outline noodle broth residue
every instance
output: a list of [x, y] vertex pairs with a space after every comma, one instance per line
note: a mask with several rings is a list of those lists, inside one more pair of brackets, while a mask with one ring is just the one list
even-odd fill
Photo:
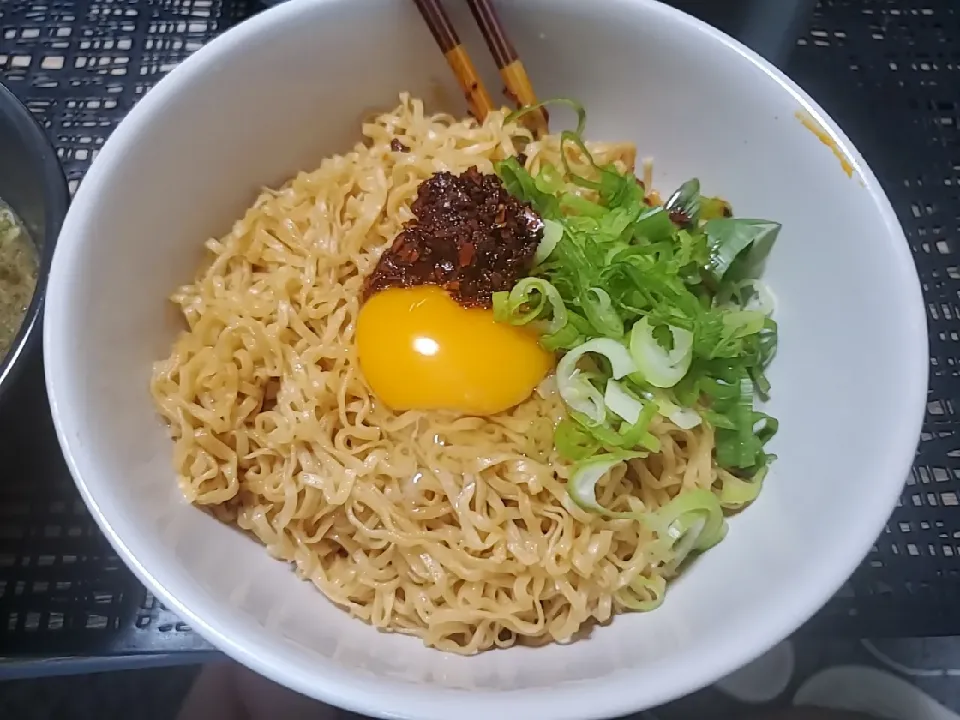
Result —
[[[560, 166], [560, 141], [556, 135], [534, 141], [526, 130], [495, 111], [482, 124], [445, 115], [425, 115], [421, 102], [403, 95], [400, 107], [363, 126], [364, 141], [346, 154], [326, 159], [315, 171], [302, 173], [278, 190], [265, 190], [227, 236], [206, 243], [212, 258], [196, 280], [173, 294], [188, 328], [177, 339], [168, 358], [154, 365], [152, 394], [174, 437], [174, 464], [187, 499], [257, 537], [275, 557], [290, 561], [330, 599], [380, 629], [417, 635], [430, 646], [465, 654], [521, 642], [567, 641], [593, 622], [607, 622], [616, 612], [653, 605], [661, 598], [667, 581], [652, 532], [635, 520], [609, 519], [582, 511], [570, 502], [565, 485], [571, 469], [553, 450], [553, 429], [564, 413], [559, 398], [548, 387], [506, 413], [482, 418], [435, 412], [392, 412], [376, 400], [359, 371], [354, 336], [365, 279], [409, 219], [418, 186], [440, 169], [459, 174], [473, 166], [488, 174], [494, 161], [523, 151], [531, 171], [547, 161]], [[718, 476], [711, 462], [713, 436], [707, 425], [686, 432], [661, 419], [650, 428], [662, 443], [662, 453], [615, 468], [596, 488], [600, 504], [616, 510], [660, 507], [685, 489], [710, 488]], [[636, 151], [631, 144], [590, 143], [597, 162], [632, 171]], [[585, 175], [593, 171], [581, 157], [567, 157]]]
[[0, 358], [5, 356], [17, 335], [33, 296], [37, 284], [38, 266], [38, 255], [33, 242], [11, 209], [0, 200]]

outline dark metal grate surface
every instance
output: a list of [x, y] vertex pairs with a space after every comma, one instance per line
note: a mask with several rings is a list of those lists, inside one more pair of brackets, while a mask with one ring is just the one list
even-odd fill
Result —
[[960, 68], [960, 6], [953, 0], [822, 0], [807, 34], [800, 41], [788, 69], [791, 75], [823, 104], [856, 143], [884, 185], [908, 236], [927, 300], [931, 355], [931, 378], [927, 416], [917, 461], [897, 510], [867, 561], [830, 608], [814, 624], [836, 626], [838, 617], [846, 617], [845, 632], [868, 634], [960, 634], [960, 369]]
[[[148, 594], [116, 557], [85, 510], [60, 456], [43, 388], [42, 363], [38, 350], [27, 376], [0, 413], [0, 657], [83, 655], [87, 656], [208, 649], [206, 644]], [[0, 77], [40, 119], [56, 146], [73, 191], [112, 130], [140, 97], [167, 72], [205, 42], [251, 13], [252, 6], [244, 0], [3, 0], [0, 4]]]
[[[960, 346], [960, 111], [960, 10], [952, 0], [821, 0], [811, 30], [802, 38], [787, 70], [840, 121], [881, 178], [909, 235], [928, 299], [933, 361], [929, 414], [918, 460], [899, 507], [872, 554], [841, 595], [810, 625], [813, 630], [852, 634], [960, 634], [960, 538], [960, 418], [955, 417], [954, 399], [960, 396], [957, 365]], [[111, 551], [80, 502], [56, 446], [42, 384], [42, 363], [37, 352], [32, 368], [0, 414], [0, 657], [99, 656], [209, 650], [208, 646], [146, 593]], [[107, 136], [138, 98], [167, 71], [204, 42], [252, 12], [249, 0], [3, 0], [0, 6], [0, 77], [32, 108], [54, 140], [74, 189]]]

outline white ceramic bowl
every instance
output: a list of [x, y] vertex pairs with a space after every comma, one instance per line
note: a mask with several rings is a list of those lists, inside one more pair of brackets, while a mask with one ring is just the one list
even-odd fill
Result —
[[[770, 374], [775, 393], [769, 410], [782, 421], [775, 448], [780, 457], [757, 504], [732, 522], [730, 537], [671, 588], [664, 606], [652, 614], [621, 616], [583, 642], [456, 657], [423, 647], [418, 640], [378, 632], [336, 608], [253, 541], [186, 504], [178, 493], [171, 465], [171, 443], [147, 393], [151, 362], [165, 356], [179, 326], [166, 296], [195, 273], [206, 237], [223, 234], [264, 184], [275, 184], [354, 143], [363, 111], [392, 104], [402, 89], [463, 111], [448, 70], [411, 3], [394, 0], [293, 0], [234, 28], [179, 66], [138, 104], [100, 152], [74, 202], [58, 243], [48, 294], [44, 339], [48, 388], [62, 446], [84, 499], [107, 536], [138, 576], [207, 639], [249, 667], [302, 693], [372, 715], [409, 718], [604, 718], [666, 702], [718, 679], [788, 635], [834, 593], [868, 551], [897, 499], [917, 443], [926, 390], [927, 340], [920, 288], [902, 231], [873, 174], [836, 125], [795, 85], [748, 50], [706, 25], [652, 0], [520, 0], [498, 4], [541, 97], [573, 96], [589, 110], [588, 136], [637, 141], [641, 154], [656, 156], [656, 184], [665, 190], [696, 174], [709, 191], [729, 198], [739, 214], [775, 218], [785, 225], [765, 276], [779, 298], [782, 347]], [[453, 16], [478, 59], [486, 57], [466, 12]], [[800, 122], [798, 112], [821, 129], [832, 149]]]

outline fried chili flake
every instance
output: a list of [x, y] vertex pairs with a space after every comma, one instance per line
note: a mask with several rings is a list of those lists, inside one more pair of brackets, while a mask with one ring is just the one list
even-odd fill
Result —
[[670, 209], [668, 213], [670, 220], [677, 225], [681, 227], [688, 227], [691, 223], [691, 218], [680, 208]]
[[483, 174], [474, 166], [459, 176], [440, 171], [421, 184], [412, 207], [416, 219], [407, 223], [365, 282], [364, 298], [386, 288], [436, 285], [443, 287], [461, 306], [490, 308], [492, 303], [492, 293], [510, 289], [531, 270], [534, 255], [543, 234], [543, 223], [530, 207], [508, 193], [497, 176]]

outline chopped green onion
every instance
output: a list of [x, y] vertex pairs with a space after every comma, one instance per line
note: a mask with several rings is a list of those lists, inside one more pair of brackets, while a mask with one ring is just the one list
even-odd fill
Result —
[[667, 535], [674, 540], [678, 539], [685, 526], [689, 525], [691, 516], [700, 514], [705, 516], [707, 521], [694, 548], [704, 550], [716, 544], [725, 532], [723, 515], [716, 495], [708, 490], [697, 489], [682, 493], [658, 510], [656, 516], [660, 527], [665, 529]]
[[706, 234], [710, 251], [710, 257], [707, 269], [718, 283], [722, 280], [735, 260], [749, 247], [755, 245], [765, 248], [773, 243], [782, 227], [779, 223], [763, 220], [736, 218], [721, 218], [707, 221], [702, 228]]
[[616, 430], [604, 421], [599, 423], [584, 414], [571, 410], [570, 417], [582, 426], [584, 430], [596, 438], [603, 447], [611, 451], [618, 450], [628, 450], [640, 447], [653, 452], [660, 452], [660, 441], [647, 430], [657, 411], [656, 405], [652, 403], [645, 404], [637, 421], [631, 424], [625, 422]]
[[562, 175], [556, 167], [548, 162], [542, 165], [539, 173], [534, 178], [534, 184], [537, 189], [544, 193], [555, 195], [561, 191], [564, 183]]
[[648, 208], [634, 223], [634, 236], [645, 240], [651, 243], [670, 239], [675, 230], [675, 228], [669, 218], [669, 214], [661, 207]]
[[673, 387], [683, 378], [690, 366], [693, 356], [693, 334], [687, 330], [665, 325], [670, 334], [673, 347], [667, 351], [654, 335], [655, 329], [646, 316], [634, 324], [630, 334], [630, 354], [638, 369], [638, 373], [642, 380], [655, 387], [662, 388]]
[[[496, 320], [536, 328], [542, 347], [561, 354], [555, 384], [569, 416], [556, 429], [554, 445], [564, 458], [581, 463], [627, 451], [659, 451], [659, 441], [649, 430], [657, 412], [684, 431], [709, 422], [716, 441], [714, 461], [733, 480], [715, 486], [724, 507], [734, 508], [756, 490], [773, 457], [764, 448], [778, 428], [775, 420], [754, 409], [756, 397], [767, 398], [770, 388], [766, 372], [777, 350], [778, 328], [771, 316], [776, 302], [766, 285], [750, 278], [777, 236], [781, 226], [771, 221], [733, 218], [728, 202], [702, 194], [698, 179], [688, 181], [669, 197], [665, 207], [648, 207], [645, 197], [646, 190], [633, 174], [596, 161], [583, 139], [584, 108], [573, 101], [559, 100], [575, 109], [578, 128], [561, 132], [559, 165], [544, 163], [533, 175], [514, 156], [494, 164], [506, 190], [530, 205], [544, 221], [544, 231], [534, 258], [533, 281], [522, 281], [509, 292], [493, 295]], [[700, 511], [678, 525], [682, 537], [671, 540], [672, 557], [664, 561], [676, 565], [713, 535], [713, 515]], [[623, 590], [630, 597], [646, 598], [643, 588]], [[513, 121], [545, 103], [515, 112], [507, 119]], [[595, 354], [590, 363], [580, 361], [587, 354]]]
[[556, 377], [554, 374], [550, 374], [541, 381], [535, 390], [541, 398], [546, 399], [558, 393]]
[[612, 379], [607, 382], [604, 399], [607, 409], [631, 425], [637, 424], [645, 405], [626, 391], [620, 383]]
[[568, 154], [565, 147], [566, 144], [572, 144], [579, 149], [590, 165], [599, 170], [599, 166], [597, 166], [582, 137], [582, 133], [567, 131], [563, 131], [560, 135], [560, 152], [565, 172], [570, 181], [581, 187], [593, 189], [601, 189], [602, 183], [589, 180], [581, 176], [574, 174], [570, 166]]
[[537, 248], [534, 258], [534, 266], [542, 264], [550, 255], [556, 247], [563, 235], [563, 225], [559, 222], [545, 218], [544, 222], [543, 236]]
[[531, 112], [550, 105], [565, 105], [571, 108], [576, 113], [577, 119], [577, 127], [575, 131], [576, 135], [582, 135], [585, 129], [586, 117], [586, 111], [583, 105], [575, 99], [559, 97], [541, 101], [533, 105], [524, 106], [510, 113], [505, 119], [505, 123], [510, 123], [515, 122]]
[[600, 479], [612, 469], [625, 461], [643, 456], [643, 454], [619, 452], [597, 455], [574, 466], [572, 475], [567, 484], [567, 491], [574, 503], [582, 509], [606, 516], [611, 516], [614, 514], [599, 504], [596, 497], [596, 486]]
[[558, 389], [564, 402], [574, 410], [583, 414], [596, 423], [602, 423], [606, 416], [606, 409], [602, 395], [585, 374], [577, 368], [577, 362], [588, 353], [603, 355], [609, 362], [613, 379], [619, 379], [637, 370], [630, 354], [622, 344], [612, 339], [597, 339], [589, 341], [570, 351], [560, 361], [557, 368]]
[[752, 309], [761, 312], [768, 317], [772, 315], [776, 307], [776, 298], [769, 286], [759, 280], [754, 280], [753, 283], [756, 293], [756, 299], [749, 302], [746, 309]]
[[542, 219], [559, 219], [561, 216], [559, 200], [555, 195], [540, 189], [534, 179], [518, 161], [516, 157], [509, 157], [494, 163], [494, 169], [508, 192], [515, 197], [530, 204]]
[[596, 331], [609, 338], [620, 338], [624, 335], [623, 321], [619, 316], [607, 291], [598, 287], [590, 287], [580, 299], [580, 303], [586, 317]]
[[751, 480], [743, 480], [729, 473], [723, 473], [720, 480], [719, 503], [725, 510], [737, 511], [754, 501], [758, 496], [762, 488], [764, 478], [767, 473], [767, 467], [763, 467]]
[[692, 552], [704, 552], [723, 540], [727, 530], [719, 500], [713, 492], [703, 489], [685, 491], [659, 509], [651, 521], [661, 540], [672, 552], [672, 557], [666, 567], [668, 572], [674, 572]]
[[754, 434], [753, 419], [754, 385], [749, 378], [742, 378], [739, 385], [739, 392], [735, 402], [727, 411], [726, 415], [734, 425], [732, 430], [718, 432], [716, 453], [723, 467], [740, 468], [748, 468], [754, 464], [756, 451], [756, 439]]
[[600, 392], [589, 380], [585, 375], [575, 368], [567, 375], [561, 375], [558, 366], [558, 385], [562, 399], [571, 409], [584, 415], [593, 423], [603, 423], [606, 413], [603, 397]]
[[547, 335], [543, 335], [540, 340], [541, 346], [550, 351], [568, 350], [580, 344], [584, 341], [584, 337], [577, 328], [576, 325], [568, 320], [567, 324], [555, 333]]
[[662, 576], [656, 575], [649, 577], [638, 575], [627, 586], [616, 591], [615, 596], [624, 606], [631, 610], [641, 612], [647, 612], [657, 609], [663, 602], [666, 591], [666, 581]]
[[695, 550], [706, 527], [707, 517], [703, 515], [691, 513], [671, 525], [669, 533], [671, 538], [675, 541], [672, 547], [673, 557], [666, 565], [666, 571], [671, 574], [677, 570], [691, 553]]
[[776, 299], [771, 289], [762, 281], [755, 279], [748, 279], [728, 284], [720, 291], [714, 299], [714, 307], [730, 311], [743, 310], [759, 312], [769, 318], [776, 310]]
[[678, 408], [665, 416], [678, 427], [682, 430], [690, 430], [699, 426], [702, 422], [701, 416], [694, 410], [687, 408]]
[[667, 418], [679, 428], [683, 430], [689, 430], [699, 426], [702, 422], [702, 418], [698, 412], [692, 409], [681, 407], [662, 395], [651, 394], [657, 403], [660, 414]]
[[551, 283], [541, 278], [529, 277], [520, 280], [510, 292], [498, 292], [493, 294], [493, 312], [496, 321], [516, 325], [524, 325], [536, 320], [545, 320], [544, 315], [549, 315], [549, 320], [543, 327], [544, 333], [555, 333], [566, 325], [568, 317], [566, 307], [559, 293]]
[[554, 445], [561, 457], [570, 461], [577, 462], [593, 456], [601, 447], [600, 441], [582, 426], [568, 418], [563, 418], [554, 431]]
[[767, 317], [761, 312], [754, 310], [742, 310], [727, 313], [722, 316], [722, 320], [726, 333], [727, 338], [732, 339], [736, 339], [745, 337], [759, 333], [764, 329]]
[[757, 311], [768, 317], [772, 315], [776, 307], [776, 299], [772, 291], [767, 284], [757, 280], [747, 280], [743, 284], [752, 288], [754, 292], [753, 297], [746, 304], [745, 309]]
[[607, 212], [605, 208], [599, 204], [586, 199], [574, 193], [565, 193], [559, 198], [562, 209], [570, 210], [581, 216], [596, 218], [603, 217]]

